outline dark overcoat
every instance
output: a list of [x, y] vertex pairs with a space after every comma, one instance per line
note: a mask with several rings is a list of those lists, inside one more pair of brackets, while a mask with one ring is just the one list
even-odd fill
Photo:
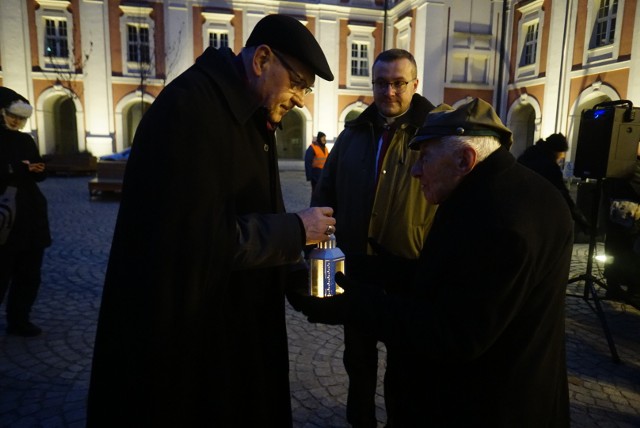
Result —
[[39, 163], [43, 162], [36, 145], [31, 135], [20, 131], [10, 130], [0, 124], [0, 194], [4, 193], [7, 186], [12, 186], [16, 188], [16, 215], [15, 222], [5, 244], [0, 249], [4, 251], [22, 251], [34, 248], [45, 248], [51, 244], [51, 240], [47, 209], [47, 202], [37, 183], [46, 179], [46, 172], [30, 172], [25, 161], [32, 163]]
[[287, 342], [284, 312], [283, 285], [285, 265], [299, 259], [304, 243], [304, 230], [296, 214], [285, 214], [279, 180], [274, 133], [267, 129], [267, 115], [249, 92], [231, 51], [208, 48], [194, 65], [165, 88], [140, 122], [125, 172], [121, 204], [115, 230], [98, 322], [88, 406], [88, 425], [94, 427], [243, 427], [248, 426], [291, 427]]
[[564, 313], [565, 292], [572, 250], [572, 223], [569, 211], [559, 192], [544, 178], [516, 162], [512, 155], [501, 148], [477, 166], [439, 207], [421, 256], [419, 271], [412, 285], [414, 295], [411, 300], [394, 300], [389, 303], [379, 325], [387, 343], [399, 352], [401, 382], [396, 427], [532, 427], [565, 427], [569, 425], [568, 390], [565, 358]]
[[522, 155], [518, 157], [518, 162], [526, 166], [544, 177], [558, 189], [571, 211], [573, 217], [576, 222], [583, 222], [582, 226], [586, 226], [586, 219], [580, 209], [573, 200], [564, 181], [562, 171], [555, 158], [555, 153], [549, 149], [537, 144], [526, 149]]

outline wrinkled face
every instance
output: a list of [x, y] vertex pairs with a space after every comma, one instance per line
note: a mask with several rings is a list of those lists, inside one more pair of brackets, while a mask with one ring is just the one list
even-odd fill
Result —
[[5, 111], [6, 110], [2, 109], [2, 114], [4, 122], [4, 126], [9, 130], [18, 131], [22, 129], [26, 124], [27, 118], [21, 117]]
[[[373, 82], [374, 101], [381, 114], [387, 117], [395, 117], [405, 112], [409, 109], [412, 98], [417, 89], [418, 83], [416, 76], [416, 71], [410, 61], [406, 58], [402, 58], [391, 62], [377, 62], [373, 68]], [[406, 81], [406, 85], [402, 84]]]
[[269, 121], [275, 124], [280, 122], [286, 113], [295, 107], [304, 107], [304, 97], [310, 92], [316, 76], [305, 66], [293, 57], [267, 48], [268, 50], [258, 83], [257, 90], [263, 101], [263, 106], [267, 109]]
[[425, 199], [432, 204], [438, 204], [447, 199], [463, 178], [464, 174], [461, 174], [459, 168], [460, 162], [461, 150], [457, 149], [453, 150], [446, 147], [443, 143], [438, 140], [430, 140], [421, 144], [420, 152], [420, 156], [412, 168], [411, 173], [413, 177], [420, 180], [421, 186]]

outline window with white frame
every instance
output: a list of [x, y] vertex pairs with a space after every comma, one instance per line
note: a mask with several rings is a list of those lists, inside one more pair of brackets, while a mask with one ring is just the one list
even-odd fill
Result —
[[134, 63], [143, 64], [147, 66], [150, 64], [150, 52], [149, 29], [146, 25], [128, 23], [127, 26], [127, 63]]
[[234, 15], [230, 13], [219, 13], [203, 12], [202, 15], [205, 20], [203, 24], [203, 48], [212, 47], [217, 49], [224, 48], [229, 48], [233, 49], [234, 43], [234, 29], [231, 23], [231, 21]]
[[152, 78], [155, 74], [155, 54], [153, 41], [154, 39], [154, 22], [151, 18], [152, 7], [119, 5], [123, 13], [120, 19], [120, 25], [123, 61], [123, 74], [126, 76], [138, 76], [143, 74]]
[[521, 15], [518, 28], [518, 57], [516, 73], [516, 79], [520, 80], [538, 77], [539, 71], [540, 43], [541, 25], [544, 21], [543, 0], [537, 0], [533, 2], [528, 3], [518, 9]]
[[67, 21], [63, 19], [53, 19], [45, 18], [45, 29], [44, 52], [47, 57], [62, 58], [67, 58], [69, 55], [67, 25]]
[[530, 65], [535, 64], [537, 55], [538, 35], [538, 23], [526, 26], [526, 33], [522, 56], [521, 57], [521, 65]]
[[618, 0], [599, 0], [599, 4], [597, 10], [595, 25], [592, 41], [592, 48], [609, 45], [614, 43], [614, 39], [616, 26], [616, 21], [618, 5]]
[[351, 45], [351, 72], [352, 76], [363, 76], [365, 77], [369, 75], [369, 47], [368, 43], [352, 42]]
[[492, 38], [491, 34], [483, 33], [461, 32], [457, 31], [453, 33], [452, 40], [450, 68], [448, 74], [448, 81], [452, 83], [487, 84], [489, 80], [491, 49], [491, 42]]
[[347, 39], [347, 45], [350, 51], [347, 52], [348, 68], [348, 87], [357, 88], [371, 88], [371, 71], [374, 42], [372, 33], [375, 27], [358, 25], [348, 25], [350, 33]]
[[72, 25], [73, 21], [68, 9], [70, 5], [70, 1], [37, 0], [40, 7], [36, 11], [36, 22], [39, 46], [38, 50], [41, 67], [44, 69], [57, 70], [61, 69], [68, 70], [73, 70], [73, 57], [72, 52], [73, 40], [72, 33], [73, 29]]
[[586, 36], [585, 45], [589, 47], [585, 51], [583, 59], [584, 64], [593, 64], [615, 60], [618, 56], [621, 34], [621, 28], [622, 16], [625, 0], [589, 0], [587, 14]]
[[209, 34], [209, 46], [217, 49], [224, 48], [229, 48], [229, 36], [227, 32], [219, 31], [210, 31]]

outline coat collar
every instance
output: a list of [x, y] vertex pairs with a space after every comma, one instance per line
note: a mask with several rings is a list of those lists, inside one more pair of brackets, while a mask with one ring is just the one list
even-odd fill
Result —
[[[400, 126], [409, 125], [417, 128], [421, 126], [424, 120], [425, 115], [435, 107], [431, 102], [424, 97], [418, 94], [414, 94], [411, 103], [409, 110], [403, 116], [398, 119]], [[375, 103], [367, 107], [363, 113], [355, 119], [345, 124], [346, 127], [355, 126], [360, 126], [364, 124], [372, 124], [375, 126], [381, 125], [382, 121]]]
[[501, 174], [507, 170], [514, 167], [516, 160], [512, 154], [505, 148], [501, 146], [480, 163], [467, 175], [453, 192], [447, 200], [440, 204], [441, 207], [446, 206], [457, 206], [457, 204], [464, 204], [469, 195], [478, 195], [483, 193], [477, 188], [484, 187], [491, 178]]
[[242, 77], [234, 63], [235, 56], [231, 50], [227, 48], [216, 49], [209, 46], [201, 56], [196, 59], [195, 66], [210, 78], [217, 84], [225, 99], [233, 116], [237, 119], [239, 123], [246, 123], [261, 107], [259, 101], [251, 94], [243, 76]]

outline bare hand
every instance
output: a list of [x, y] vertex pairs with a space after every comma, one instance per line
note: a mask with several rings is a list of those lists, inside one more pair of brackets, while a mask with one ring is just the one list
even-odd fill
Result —
[[28, 166], [29, 172], [43, 172], [45, 168], [45, 164], [43, 163], [29, 163]]
[[332, 207], [312, 207], [296, 213], [303, 223], [306, 235], [306, 244], [309, 245], [328, 240], [329, 236], [327, 232], [329, 226], [333, 226], [333, 232], [335, 232], [336, 219], [332, 217], [333, 211]]

